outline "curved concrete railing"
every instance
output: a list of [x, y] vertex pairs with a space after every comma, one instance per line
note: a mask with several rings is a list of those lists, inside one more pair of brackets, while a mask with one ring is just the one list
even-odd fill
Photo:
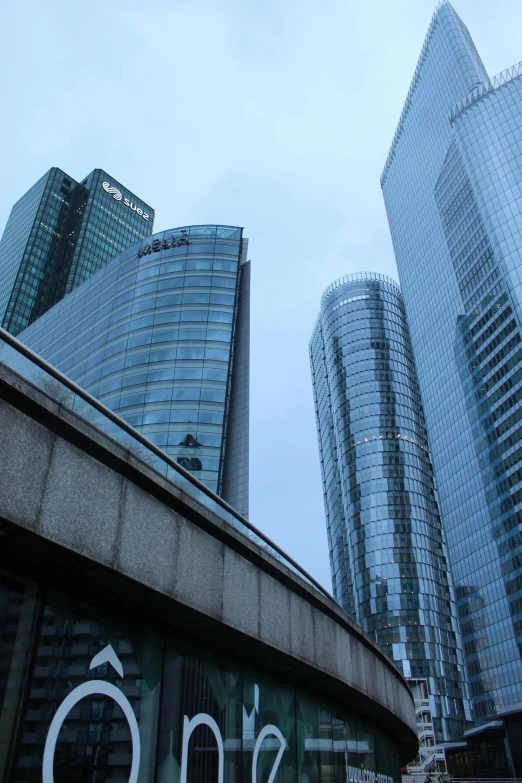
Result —
[[22, 371], [23, 376], [48, 392], [51, 384], [60, 401], [66, 399], [68, 407], [75, 411], [80, 407], [82, 416], [121, 443], [127, 444], [133, 453], [138, 453], [144, 458], [147, 453], [160, 460], [154, 462], [156, 468], [163, 463], [163, 473], [182, 489], [188, 486], [190, 492], [201, 500], [212, 510], [218, 508], [220, 515], [283, 561], [330, 600], [332, 598], [323, 587], [294, 560], [275, 543], [224, 500], [210, 489], [169, 455], [106, 406], [67, 377], [2, 328], [0, 326], [0, 356], [9, 366]]
[[111, 603], [122, 603], [195, 639], [204, 640], [211, 632], [214, 645], [241, 650], [242, 658], [280, 672], [290, 672], [293, 679], [379, 724], [399, 745], [402, 764], [411, 759], [417, 750], [415, 714], [412, 697], [401, 674], [368, 637], [329, 599], [231, 524], [54, 398], [0, 363], [0, 515], [3, 519], [2, 555], [56, 584], [78, 590], [78, 573], [83, 588]]

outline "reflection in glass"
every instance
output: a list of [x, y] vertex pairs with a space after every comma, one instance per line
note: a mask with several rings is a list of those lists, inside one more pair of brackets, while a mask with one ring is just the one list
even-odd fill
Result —
[[452, 597], [425, 423], [402, 296], [397, 282], [380, 274], [362, 273], [339, 278], [326, 289], [321, 301], [321, 310], [310, 343], [310, 351], [334, 596], [400, 668], [407, 679], [422, 679], [430, 683], [430, 702], [436, 739], [441, 742], [463, 732], [465, 718], [462, 662], [455, 607]]
[[34, 585], [18, 579], [11, 578], [6, 574], [0, 572], [0, 780], [4, 780], [12, 746], [27, 675], [27, 667], [33, 630], [36, 617], [36, 590]]
[[[0, 582], [0, 753], [2, 779], [14, 783], [39, 783], [42, 778], [42, 759], [49, 728], [63, 701], [81, 685], [100, 682], [116, 687], [136, 717], [140, 736], [141, 759], [138, 783], [218, 783], [221, 766], [224, 783], [266, 783], [274, 772], [274, 783], [358, 783], [361, 769], [379, 771], [385, 778], [368, 783], [391, 783], [399, 780], [397, 747], [387, 735], [361, 721], [356, 715], [341, 712], [313, 694], [297, 691], [291, 682], [242, 665], [236, 649], [236, 661], [211, 652], [212, 636], [206, 649], [186, 644], [170, 633], [162, 634], [129, 620], [114, 616], [103, 608], [49, 591], [42, 602], [36, 586], [2, 574]], [[129, 724], [119, 705], [109, 697], [93, 693], [79, 700], [69, 711], [58, 734], [54, 760], [54, 783], [114, 781], [127, 783], [132, 761], [132, 744]], [[256, 759], [254, 782], [252, 776], [254, 755]], [[102, 655], [92, 669], [93, 658]]]
[[298, 779], [304, 783], [334, 783], [335, 777], [334, 768], [333, 737], [331, 713], [327, 705], [298, 690], [296, 705], [297, 747]]
[[[159, 636], [148, 630], [123, 624], [100, 611], [74, 603], [56, 594], [50, 594], [45, 604], [38, 635], [35, 642], [35, 656], [30, 677], [29, 694], [19, 738], [16, 759], [11, 778], [12, 783], [37, 783], [41, 781], [42, 758], [49, 725], [57, 709], [67, 695], [80, 684], [93, 679], [100, 679], [113, 684], [125, 694], [133, 709], [139, 726], [141, 745], [140, 783], [152, 779], [161, 668], [161, 646]], [[56, 747], [54, 766], [54, 780], [58, 783], [75, 780], [87, 783], [115, 778], [127, 781], [132, 760], [132, 746], [129, 726], [121, 708], [108, 697], [93, 695], [80, 700], [71, 710], [63, 725]], [[123, 679], [108, 662], [89, 670], [91, 659], [110, 643], [123, 667]]]
[[[188, 743], [186, 753], [187, 780], [191, 783], [218, 783], [219, 764], [223, 763], [224, 783], [231, 783], [239, 779], [239, 769], [241, 753], [241, 680], [239, 667], [210, 655], [169, 640], [167, 644], [165, 666], [158, 752], [158, 783], [171, 783], [179, 781], [182, 763], [183, 743], [183, 731], [187, 731]], [[187, 722], [202, 713], [211, 717], [218, 727], [219, 735], [207, 724], [197, 725], [188, 738]], [[224, 750], [222, 763], [220, 755], [220, 740]], [[183, 715], [187, 716], [184, 729]]]
[[[241, 458], [228, 437], [226, 460], [221, 459], [225, 434], [224, 426], [231, 397], [233, 372], [230, 366], [238, 309], [238, 293], [241, 277], [240, 254], [246, 246], [241, 229], [218, 226], [196, 226], [164, 232], [149, 239], [145, 253], [141, 243], [135, 246], [136, 253], [117, 257], [92, 278], [25, 331], [21, 338], [48, 361], [93, 395], [99, 395], [105, 404], [159, 446], [173, 443], [168, 434], [178, 434], [180, 422], [191, 422], [198, 425], [197, 435], [219, 435], [219, 442], [201, 441], [201, 453], [188, 455], [181, 450], [169, 449], [169, 454], [211, 489], [222, 492], [228, 463]], [[180, 237], [190, 235], [190, 245], [172, 246], [172, 236]], [[132, 385], [132, 394], [113, 394], [109, 392]], [[199, 387], [185, 388], [184, 379], [199, 380]], [[163, 470], [161, 459], [156, 457], [158, 469]], [[227, 241], [215, 245], [216, 236]], [[244, 394], [236, 405], [244, 405]], [[188, 252], [187, 260], [178, 257]]]

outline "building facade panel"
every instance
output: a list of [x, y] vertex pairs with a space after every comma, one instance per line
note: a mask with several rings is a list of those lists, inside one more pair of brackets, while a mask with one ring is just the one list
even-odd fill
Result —
[[25, 196], [16, 203], [13, 207], [10, 219], [0, 243], [0, 317], [3, 319], [17, 274], [23, 258], [28, 236], [36, 230], [35, 221], [49, 177], [53, 174], [52, 168], [36, 183], [32, 187]]
[[63, 288], [57, 292], [51, 304], [54, 304], [86, 280], [117, 254], [121, 253], [130, 245], [152, 234], [154, 221], [154, 210], [143, 201], [101, 169], [95, 169], [80, 184], [83, 190], [78, 209], [79, 219], [75, 229], [74, 244], [66, 261], [67, 279]]
[[336, 436], [332, 406], [332, 399], [327, 376], [327, 358], [321, 323], [318, 318], [310, 344], [310, 358], [322, 481], [333, 593], [335, 598], [352, 619], [357, 617], [353, 587], [350, 546], [342, 492], [342, 484], [337, 455]]
[[58, 168], [52, 168], [14, 205], [0, 243], [0, 315], [3, 327], [15, 333], [27, 323], [33, 312], [40, 288], [45, 278], [49, 260], [54, 256], [60, 236], [60, 229], [67, 211], [71, 188], [78, 184]]
[[[239, 313], [240, 282], [244, 273], [243, 306], [248, 307], [248, 264], [242, 253], [242, 228], [205, 225], [185, 227], [162, 232], [128, 248], [21, 334], [20, 339], [123, 418], [218, 494], [223, 492], [224, 467], [239, 480], [226, 484], [231, 498], [241, 503], [243, 513], [248, 510], [248, 464], [239, 429], [248, 429], [248, 387], [229, 418], [236, 331], [242, 337], [236, 357], [245, 378], [248, 374], [248, 314]], [[234, 426], [227, 444], [228, 421]]]
[[[241, 277], [238, 292], [238, 302], [236, 323], [234, 337], [234, 348], [232, 360], [232, 376], [230, 392], [230, 402], [228, 410], [226, 428], [226, 439], [223, 451], [223, 483], [222, 494], [233, 507], [245, 516], [248, 516], [249, 500], [249, 409], [250, 387], [250, 293], [251, 263], [247, 260], [248, 239], [242, 239]], [[226, 455], [233, 455], [230, 459]]]
[[487, 233], [518, 315], [518, 322], [522, 321], [522, 108], [522, 63], [515, 66], [487, 83], [488, 90], [483, 96], [477, 91], [477, 97], [463, 110], [452, 114], [452, 125]]
[[434, 16], [382, 179], [383, 190], [416, 359], [438, 489], [442, 519], [447, 536], [468, 678], [475, 719], [481, 721], [503, 708], [522, 701], [519, 566], [522, 544], [519, 526], [522, 499], [518, 427], [521, 414], [520, 323], [520, 162], [522, 138], [520, 68], [489, 81], [467, 30], [448, 3], [442, 3]]
[[[397, 284], [389, 278], [364, 273], [339, 279], [326, 290], [310, 347], [327, 518], [338, 522], [328, 528], [335, 595], [342, 602], [343, 583], [349, 576], [354, 619], [371, 635], [412, 681], [423, 681], [428, 688], [436, 741], [441, 742], [463, 730], [466, 719], [462, 659], [451, 583], [447, 573], [447, 563], [422, 406], [402, 298]], [[327, 471], [337, 471], [342, 505], [341, 513], [334, 493], [328, 490]]]

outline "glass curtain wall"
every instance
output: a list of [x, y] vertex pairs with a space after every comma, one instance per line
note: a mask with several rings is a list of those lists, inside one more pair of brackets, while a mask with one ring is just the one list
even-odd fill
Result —
[[462, 732], [466, 721], [462, 659], [452, 587], [449, 577], [420, 394], [400, 289], [393, 279], [367, 273], [341, 278], [326, 289], [321, 302], [321, 310], [310, 345], [310, 351], [325, 503], [335, 596], [356, 620], [396, 663], [407, 679], [427, 681], [436, 742], [441, 742]]
[[14, 206], [0, 243], [0, 278], [1, 282], [0, 311], [3, 327], [15, 335], [35, 318], [35, 308], [41, 294], [41, 289], [47, 279], [50, 266], [60, 243], [64, 220], [69, 210], [73, 190], [78, 184], [58, 168], [53, 168], [25, 194]]
[[130, 244], [146, 237], [153, 231], [154, 211], [104, 171], [95, 168], [80, 184], [55, 166], [14, 205], [0, 243], [0, 322], [5, 329], [16, 335], [99, 269]]
[[522, 236], [521, 232], [522, 142], [522, 66], [516, 66], [490, 80], [468, 32], [449, 2], [441, 4], [433, 18], [381, 179], [417, 367], [453, 578], [474, 719], [483, 723], [501, 709], [522, 702], [522, 536], [519, 528], [522, 520], [522, 351]]
[[22, 341], [119, 415], [213, 490], [221, 493], [226, 432], [242, 254], [242, 228], [205, 225], [178, 228], [157, 234], [127, 249], [43, 316], [20, 335]]
[[[116, 254], [121, 253], [130, 245], [150, 235], [153, 230], [154, 210], [106, 172], [100, 169], [94, 169], [80, 184], [82, 195], [78, 202], [78, 214], [74, 228], [74, 241], [65, 261], [63, 279], [50, 304], [51, 306], [84, 282], [113, 258]], [[117, 189], [120, 198], [115, 198], [111, 191]]]

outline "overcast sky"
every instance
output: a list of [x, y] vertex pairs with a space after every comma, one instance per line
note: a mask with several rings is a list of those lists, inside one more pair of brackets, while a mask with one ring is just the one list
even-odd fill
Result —
[[[331, 586], [307, 345], [324, 288], [340, 275], [369, 269], [397, 277], [379, 178], [435, 5], [429, 0], [257, 0], [106, 0], [87, 3], [51, 0], [4, 0], [0, 13], [3, 110], [0, 135], [3, 158], [0, 197], [0, 231], [13, 204], [49, 167], [57, 165], [79, 181], [97, 166], [104, 169], [156, 209], [155, 231], [192, 223], [221, 223], [244, 226], [252, 262], [251, 417], [251, 519], [330, 590]], [[522, 59], [522, 3], [518, 0], [455, 0], [455, 8], [466, 23], [491, 76]]]

